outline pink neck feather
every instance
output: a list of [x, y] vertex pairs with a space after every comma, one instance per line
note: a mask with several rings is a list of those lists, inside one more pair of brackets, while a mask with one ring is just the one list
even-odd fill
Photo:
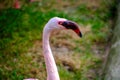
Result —
[[45, 26], [44, 30], [43, 31], [43, 51], [46, 65], [47, 75], [47, 80], [60, 80], [57, 68], [55, 62], [54, 58], [53, 57], [52, 51], [51, 50], [49, 42], [49, 38], [50, 36], [51, 30], [48, 29], [49, 26]]

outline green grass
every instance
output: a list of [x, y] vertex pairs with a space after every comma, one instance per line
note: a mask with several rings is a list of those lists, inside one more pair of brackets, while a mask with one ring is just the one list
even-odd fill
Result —
[[[57, 2], [52, 1], [48, 4], [46, 0], [42, 2], [41, 1], [41, 6], [39, 7], [37, 2], [28, 4], [22, 8], [23, 9], [18, 10], [11, 8], [0, 11], [0, 80], [21, 80], [25, 78], [33, 77], [38, 78], [41, 80], [47, 79], [46, 78], [45, 65], [43, 57], [36, 56], [36, 57], [41, 60], [37, 62], [33, 61], [34, 60], [34, 56], [37, 55], [36, 52], [30, 52], [36, 54], [28, 54], [30, 48], [31, 49], [37, 40], [41, 42], [42, 38], [42, 33], [43, 27], [47, 21], [51, 18], [55, 16], [62, 17], [72, 20], [83, 26], [85, 27], [83, 28], [87, 28], [87, 24], [88, 25], [92, 26], [89, 28], [91, 29], [89, 33], [85, 33], [81, 39], [71, 39], [72, 43], [76, 45], [72, 50], [74, 51], [73, 57], [78, 55], [77, 60], [81, 62], [81, 64], [77, 64], [74, 60], [75, 64], [80, 66], [80, 68], [76, 69], [76, 68], [71, 72], [66, 69], [62, 64], [62, 62], [58, 63], [58, 67], [61, 79], [62, 80], [89, 80], [88, 76], [90, 72], [88, 72], [92, 69], [95, 70], [101, 68], [102, 61], [100, 57], [96, 56], [92, 48], [93, 45], [97, 45], [100, 50], [100, 51], [104, 52], [104, 47], [100, 46], [105, 44], [107, 41], [107, 39], [109, 31], [109, 20], [112, 15], [108, 8], [104, 8], [106, 7], [105, 5], [107, 4], [101, 4], [105, 6], [100, 7], [95, 10], [92, 9], [87, 7], [87, 4], [83, 4], [79, 5], [75, 8], [75, 12], [71, 13], [70, 12], [66, 13], [64, 9], [60, 11], [58, 7], [54, 8], [52, 4], [54, 4]], [[99, 75], [96, 74], [94, 77], [92, 75], [92, 80], [99, 80]], [[62, 36], [65, 36], [65, 40], [69, 40], [71, 38], [64, 35]], [[71, 1], [71, 4], [74, 4], [74, 1]], [[42, 64], [40, 66], [38, 62]]]

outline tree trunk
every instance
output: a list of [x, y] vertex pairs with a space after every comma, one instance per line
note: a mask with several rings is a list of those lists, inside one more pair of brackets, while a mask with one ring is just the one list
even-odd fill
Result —
[[117, 20], [113, 33], [112, 43], [109, 55], [108, 56], [107, 64], [106, 65], [104, 71], [104, 79], [101, 80], [120, 80], [120, 0], [117, 7], [118, 8], [117, 12], [118, 16], [117, 14]]

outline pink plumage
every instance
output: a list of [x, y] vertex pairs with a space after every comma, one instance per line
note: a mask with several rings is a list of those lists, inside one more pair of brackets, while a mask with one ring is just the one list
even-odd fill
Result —
[[47, 75], [47, 80], [60, 80], [57, 68], [55, 62], [54, 58], [53, 57], [52, 52], [50, 47], [49, 42], [50, 33], [54, 30], [58, 29], [59, 30], [64, 30], [62, 29], [68, 30], [66, 29], [71, 29], [75, 32], [81, 37], [82, 37], [82, 35], [78, 27], [78, 25], [76, 25], [76, 23], [63, 18], [55, 17], [51, 19], [50, 19], [46, 25], [45, 26], [43, 32], [43, 51], [46, 65]]

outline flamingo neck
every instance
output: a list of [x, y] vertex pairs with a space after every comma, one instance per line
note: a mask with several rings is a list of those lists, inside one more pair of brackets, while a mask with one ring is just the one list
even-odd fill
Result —
[[47, 73], [47, 80], [60, 80], [59, 77], [58, 71], [56, 66], [54, 58], [50, 47], [49, 40], [50, 35], [51, 31], [52, 30], [47, 29], [47, 27], [46, 25], [43, 31], [43, 50], [45, 61]]

